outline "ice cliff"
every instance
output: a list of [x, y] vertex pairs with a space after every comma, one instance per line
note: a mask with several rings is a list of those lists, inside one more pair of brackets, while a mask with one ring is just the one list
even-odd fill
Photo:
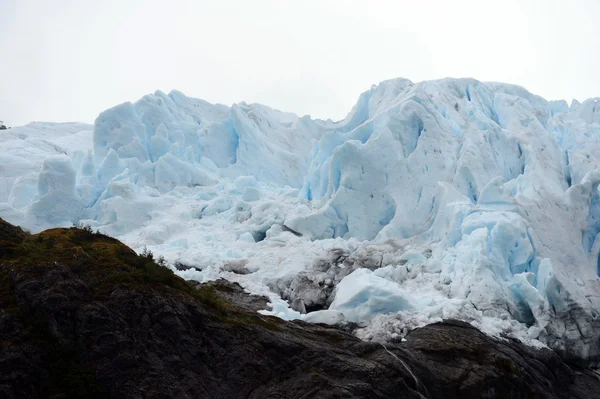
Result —
[[600, 363], [600, 189], [600, 106], [597, 98], [579, 102], [547, 101], [516, 86], [465, 79], [447, 79], [417, 83], [398, 78], [374, 86], [364, 94], [342, 122], [314, 120], [255, 104], [215, 105], [174, 92], [149, 94], [135, 103], [121, 104], [100, 114], [93, 126], [78, 124], [32, 124], [0, 133], [0, 217], [34, 231], [81, 222], [119, 238], [138, 249], [146, 245], [167, 258], [182, 277], [204, 281], [222, 277], [238, 282], [250, 291], [271, 296], [272, 309], [264, 311], [284, 317], [331, 323], [350, 321], [361, 323], [357, 334], [363, 338], [383, 341], [403, 336], [411, 328], [449, 317], [458, 317], [492, 334], [509, 334], [536, 345], [546, 344], [567, 358], [592, 366]]

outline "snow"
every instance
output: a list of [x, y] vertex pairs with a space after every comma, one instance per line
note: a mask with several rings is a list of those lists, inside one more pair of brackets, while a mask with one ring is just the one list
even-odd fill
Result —
[[215, 105], [175, 92], [150, 94], [134, 103], [125, 103], [100, 113], [94, 125], [34, 123], [0, 133], [0, 217], [34, 231], [81, 222], [120, 239], [139, 251], [144, 246], [165, 257], [180, 277], [202, 281], [224, 278], [238, 282], [250, 292], [270, 297], [270, 306], [261, 313], [321, 323], [358, 322], [357, 336], [382, 342], [403, 337], [410, 329], [446, 318], [460, 318], [491, 334], [508, 334], [534, 345], [546, 345], [590, 365], [600, 361], [600, 317], [600, 118], [596, 99], [578, 102], [547, 101], [517, 86], [466, 79], [447, 79], [418, 83], [397, 79], [380, 83], [361, 95], [348, 116], [340, 122], [314, 120], [255, 104]]

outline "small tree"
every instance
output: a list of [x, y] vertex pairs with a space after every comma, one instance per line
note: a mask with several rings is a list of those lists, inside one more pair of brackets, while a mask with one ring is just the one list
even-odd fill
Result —
[[7, 128], [4, 124], [4, 122], [0, 120], [0, 130], [6, 130]]

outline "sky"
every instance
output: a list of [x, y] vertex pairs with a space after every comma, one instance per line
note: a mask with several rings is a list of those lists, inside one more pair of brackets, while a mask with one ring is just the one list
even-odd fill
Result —
[[547, 99], [583, 99], [600, 96], [600, 13], [600, 0], [474, 0], [430, 1], [226, 0], [0, 0], [0, 120], [13, 127], [33, 121], [78, 121], [92, 123], [101, 111], [126, 101], [133, 101], [148, 93], [177, 89], [189, 96], [229, 105], [241, 101], [262, 103], [282, 110], [324, 119], [341, 120], [350, 110], [361, 93], [382, 80], [403, 76], [415, 82], [446, 77], [471, 77], [483, 81], [497, 81], [518, 84]]

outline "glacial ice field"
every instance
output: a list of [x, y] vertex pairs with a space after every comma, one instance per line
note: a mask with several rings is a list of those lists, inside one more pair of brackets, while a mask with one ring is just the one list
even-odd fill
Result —
[[533, 345], [551, 347], [568, 359], [593, 367], [600, 364], [600, 99], [579, 102], [547, 101], [517, 86], [464, 79], [447, 79], [417, 83], [398, 79], [383, 82], [362, 94], [346, 119], [336, 122], [300, 117], [257, 104], [214, 105], [176, 92], [150, 94], [134, 103], [124, 103], [101, 113], [93, 125], [74, 123], [34, 123], [0, 132], [0, 217], [33, 232], [80, 222], [120, 239], [138, 251], [145, 246], [157, 255], [163, 255], [177, 275], [202, 282], [222, 278], [240, 283], [247, 291], [268, 296], [272, 303], [262, 312], [283, 318], [328, 323], [357, 322], [356, 334], [365, 340], [400, 341], [410, 329], [446, 318], [462, 318], [490, 335], [515, 337]]

